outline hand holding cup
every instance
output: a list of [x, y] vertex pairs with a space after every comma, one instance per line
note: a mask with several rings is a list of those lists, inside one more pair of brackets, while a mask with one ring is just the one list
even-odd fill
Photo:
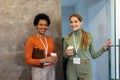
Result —
[[74, 47], [72, 46], [68, 46], [66, 50], [67, 55], [73, 55], [74, 49]]
[[54, 63], [57, 62], [58, 58], [57, 53], [53, 52], [49, 55], [52, 57]]

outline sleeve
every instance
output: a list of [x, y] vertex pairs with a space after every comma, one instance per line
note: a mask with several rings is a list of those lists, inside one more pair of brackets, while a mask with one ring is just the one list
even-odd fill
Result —
[[34, 59], [32, 58], [33, 46], [33, 39], [32, 38], [28, 39], [28, 40], [25, 45], [25, 60], [27, 64], [34, 65], [38, 65], [39, 67], [40, 63], [40, 59]]
[[55, 41], [52, 39], [53, 51], [54, 52], [56, 52]]
[[64, 38], [63, 43], [63, 57], [66, 58], [67, 58], [66, 49], [67, 45], [66, 42], [66, 38]]
[[95, 59], [96, 58], [102, 55], [106, 50], [104, 50], [103, 46], [100, 50], [96, 51], [94, 50], [94, 46], [93, 42], [94, 44], [93, 37], [94, 36], [90, 35], [90, 43], [89, 50], [92, 57], [93, 58]]
[[63, 58], [69, 58], [74, 57], [72, 55], [68, 56], [66, 53], [66, 48], [68, 47], [67, 42], [66, 36], [63, 41]]

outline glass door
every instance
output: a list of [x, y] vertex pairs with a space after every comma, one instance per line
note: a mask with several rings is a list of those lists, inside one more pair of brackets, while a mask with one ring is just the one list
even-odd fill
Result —
[[113, 42], [113, 45], [109, 48], [108, 59], [108, 67], [109, 71], [108, 69], [109, 73], [109, 80], [120, 80], [119, 76], [120, 78], [120, 54], [119, 56], [120, 52], [120, 35], [118, 29], [119, 31], [119, 27], [120, 23], [118, 21], [120, 18], [119, 14], [118, 16], [119, 11], [118, 13], [119, 10], [118, 9], [120, 6], [119, 7], [120, 3], [120, 0], [106, 0], [107, 10], [106, 8], [107, 12], [106, 10], [107, 14], [107, 32], [108, 32], [107, 36], [111, 38], [112, 38]]

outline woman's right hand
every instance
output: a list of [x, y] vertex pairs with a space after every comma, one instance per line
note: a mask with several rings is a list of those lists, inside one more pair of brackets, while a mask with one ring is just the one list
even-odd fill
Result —
[[66, 54], [69, 55], [73, 55], [74, 49], [66, 49]]

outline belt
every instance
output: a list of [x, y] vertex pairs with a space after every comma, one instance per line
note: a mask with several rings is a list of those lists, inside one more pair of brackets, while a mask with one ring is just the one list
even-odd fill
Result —
[[82, 63], [86, 62], [84, 63], [89, 62], [91, 61], [89, 60], [80, 60], [81, 64]]
[[[84, 60], [80, 60], [80, 63], [87, 63], [91, 61], [88, 59]], [[69, 60], [69, 61], [73, 63], [73, 60]]]

